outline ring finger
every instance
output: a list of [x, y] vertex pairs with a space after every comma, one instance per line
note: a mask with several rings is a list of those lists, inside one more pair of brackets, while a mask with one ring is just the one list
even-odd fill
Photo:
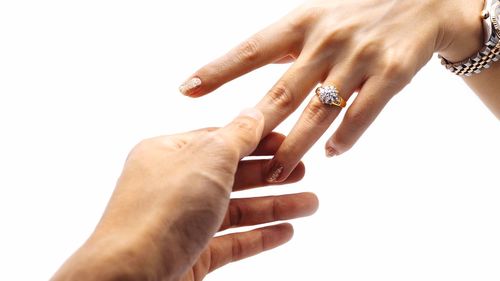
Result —
[[[294, 127], [281, 145], [268, 167], [267, 180], [270, 182], [281, 182], [288, 177], [303, 156], [320, 137], [322, 136], [342, 110], [341, 106], [325, 104], [321, 101], [317, 94], [315, 93]], [[346, 102], [350, 97], [362, 83], [363, 76], [361, 72], [358, 68], [351, 65], [342, 65], [332, 69], [323, 83], [324, 87], [332, 86], [338, 90], [338, 95]]]

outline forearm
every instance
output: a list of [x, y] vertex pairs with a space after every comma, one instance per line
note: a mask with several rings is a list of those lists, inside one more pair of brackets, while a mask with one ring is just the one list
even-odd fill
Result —
[[[445, 50], [440, 52], [443, 57], [453, 62], [460, 62], [475, 55], [477, 51], [483, 49], [485, 44], [485, 31], [482, 17], [478, 17], [480, 11], [490, 6], [483, 6], [487, 3], [482, 0], [475, 0], [466, 5], [460, 5], [460, 14], [464, 15], [459, 21], [462, 25], [454, 23], [447, 26], [451, 29], [447, 32], [455, 35], [452, 41], [444, 42]], [[490, 110], [500, 119], [500, 62], [491, 62], [490, 69], [481, 69], [481, 73], [475, 74], [471, 76], [462, 76], [471, 89], [475, 92]], [[490, 17], [493, 17], [493, 13], [490, 13]]]
[[468, 77], [464, 78], [465, 81], [469, 86], [479, 97], [490, 110], [494, 113], [496, 117], [500, 120], [500, 61], [492, 64], [490, 68], [478, 74]]

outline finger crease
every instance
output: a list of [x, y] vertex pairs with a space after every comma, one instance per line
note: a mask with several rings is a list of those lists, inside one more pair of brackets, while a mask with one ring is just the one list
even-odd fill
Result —
[[240, 206], [237, 204], [232, 204], [231, 206], [229, 218], [230, 227], [234, 226], [238, 226], [240, 225], [242, 221], [243, 213]]
[[208, 271], [210, 272], [216, 269], [215, 266], [216, 266], [214, 258], [214, 251], [212, 247], [210, 245], [209, 247], [209, 260], [208, 265], [209, 263], [209, 269]]
[[278, 211], [277, 210], [278, 206], [277, 201], [279, 200], [275, 197], [273, 198], [272, 209], [272, 221], [276, 221], [278, 220], [278, 216], [277, 215]]
[[234, 236], [231, 238], [232, 242], [232, 255], [231, 260], [232, 262], [237, 261], [240, 259], [242, 251], [242, 245], [240, 240]]
[[262, 231], [259, 231], [260, 239], [260, 247], [261, 247], [259, 252], [265, 251], [266, 249], [266, 245], [265, 241], [264, 230], [260, 230]]

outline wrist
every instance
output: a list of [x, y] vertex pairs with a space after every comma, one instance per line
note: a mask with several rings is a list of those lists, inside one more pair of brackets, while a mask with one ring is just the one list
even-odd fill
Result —
[[445, 20], [441, 28], [442, 32], [441, 41], [437, 47], [437, 52], [449, 61], [454, 62], [462, 61], [472, 56], [482, 49], [484, 45], [484, 34], [483, 25], [481, 17], [481, 12], [484, 6], [484, 0], [469, 0], [465, 1], [450, 1], [454, 3], [445, 5], [445, 13], [440, 13]]
[[160, 280], [151, 269], [152, 268], [145, 256], [141, 258], [140, 253], [144, 251], [137, 243], [123, 237], [115, 237], [111, 235], [104, 237], [98, 237], [94, 235], [77, 251], [73, 254], [59, 270], [51, 280], [85, 280], [108, 281], [122, 280], [126, 281], [139, 280]]

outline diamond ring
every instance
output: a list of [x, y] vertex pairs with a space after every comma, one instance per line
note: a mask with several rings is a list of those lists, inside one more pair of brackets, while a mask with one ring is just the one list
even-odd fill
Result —
[[339, 91], [338, 90], [335, 86], [331, 85], [325, 86], [321, 85], [323, 86], [319, 86], [316, 90], [316, 93], [322, 103], [328, 105], [337, 106], [342, 108], [346, 106], [346, 101], [339, 95]]

